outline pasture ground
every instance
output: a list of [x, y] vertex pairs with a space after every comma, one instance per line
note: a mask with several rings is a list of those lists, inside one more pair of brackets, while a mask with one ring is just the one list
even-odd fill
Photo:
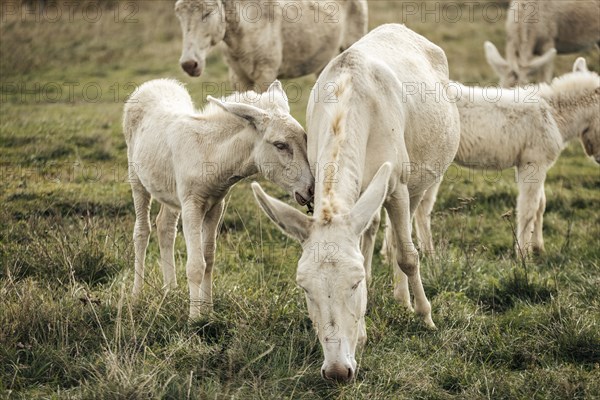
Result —
[[[376, 253], [367, 316], [368, 346], [358, 355], [359, 371], [355, 382], [345, 386], [324, 382], [318, 373], [323, 358], [305, 309], [305, 301], [294, 280], [299, 246], [279, 232], [254, 203], [247, 179], [236, 186], [230, 194], [218, 244], [214, 289], [215, 313], [188, 325], [184, 243], [180, 234], [175, 245], [179, 288], [165, 296], [161, 288], [156, 235], [152, 235], [147, 260], [147, 282], [142, 300], [133, 305], [130, 295], [133, 279], [133, 205], [126, 177], [127, 159], [121, 128], [122, 103], [135, 86], [155, 77], [174, 77], [186, 82], [198, 107], [207, 95], [227, 91], [226, 68], [215, 52], [202, 79], [186, 78], [178, 65], [181, 39], [172, 1], [126, 2], [104, 5], [100, 17], [84, 12], [87, 3], [61, 15], [13, 14], [3, 1], [0, 29], [0, 172], [0, 397], [14, 399], [209, 398], [466, 399], [588, 399], [600, 397], [600, 210], [598, 203], [600, 168], [585, 158], [579, 143], [571, 143], [550, 173], [545, 186], [548, 200], [544, 231], [547, 253], [522, 263], [512, 255], [514, 217], [501, 217], [515, 207], [516, 191], [512, 171], [484, 174], [453, 167], [442, 186], [433, 219], [433, 229], [440, 256], [422, 261], [424, 287], [432, 303], [437, 332], [429, 332], [420, 321], [397, 305], [392, 297], [391, 272]], [[487, 3], [413, 2], [416, 12], [400, 1], [371, 1], [370, 28], [385, 22], [404, 22], [446, 50], [453, 80], [487, 85], [495, 80], [483, 56], [482, 42], [488, 38], [503, 49], [504, 36], [504, 9]], [[308, 93], [315, 79], [311, 76], [286, 82], [294, 116], [303, 123]], [[558, 56], [557, 73], [567, 72], [576, 56]], [[600, 71], [598, 51], [585, 54], [591, 69]], [[272, 185], [265, 184], [270, 193], [285, 195]], [[463, 10], [458, 21], [450, 6]]]

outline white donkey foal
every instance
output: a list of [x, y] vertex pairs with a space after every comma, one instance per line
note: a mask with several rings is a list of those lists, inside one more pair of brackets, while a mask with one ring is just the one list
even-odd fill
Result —
[[[431, 317], [431, 307], [423, 289], [419, 268], [419, 257], [411, 238], [411, 218], [423, 194], [443, 173], [454, 157], [459, 143], [459, 116], [455, 105], [434, 95], [426, 96], [448, 84], [448, 67], [445, 54], [439, 47], [402, 25], [392, 24], [378, 27], [329, 63], [313, 88], [307, 110], [309, 162], [315, 174], [325, 175], [316, 180], [314, 217], [309, 217], [264, 193], [258, 184], [252, 184], [256, 197], [262, 209], [282, 230], [302, 243], [303, 253], [298, 263], [297, 282], [306, 292], [307, 308], [324, 352], [323, 377], [340, 381], [349, 381], [356, 373], [355, 353], [357, 345], [366, 342], [365, 316], [367, 302], [367, 281], [370, 276], [370, 263], [380, 207], [384, 205], [391, 217], [399, 251], [395, 271], [406, 273], [415, 297], [415, 309], [429, 327], [435, 327]], [[410, 296], [398, 300], [411, 309]], [[421, 167], [420, 172], [410, 168], [411, 162]], [[338, 102], [322, 101], [333, 96]]]
[[143, 287], [145, 255], [150, 232], [150, 211], [151, 197], [161, 202], [157, 225], [162, 269], [165, 286], [170, 289], [176, 286], [174, 248], [178, 219], [181, 212], [187, 251], [186, 273], [188, 278], [190, 301], [190, 318], [198, 317], [200, 310], [212, 307], [212, 275], [218, 222], [223, 211], [223, 199], [232, 185], [244, 177], [259, 173], [286, 189], [302, 204], [308, 203], [312, 196], [314, 181], [308, 165], [306, 153], [306, 135], [300, 124], [290, 116], [287, 99], [279, 82], [275, 81], [264, 95], [249, 92], [235, 94], [221, 101], [208, 96], [210, 103], [202, 112], [197, 112], [188, 93], [182, 85], [172, 80], [159, 79], [144, 83], [130, 98], [125, 106], [123, 127], [128, 149], [129, 173], [136, 215], [134, 231], [135, 260], [134, 295], [139, 295]]
[[[462, 87], [462, 94], [457, 104], [461, 120], [461, 139], [455, 162], [465, 167], [495, 170], [516, 167], [516, 178], [519, 190], [517, 202], [517, 253], [525, 255], [531, 251], [544, 251], [542, 228], [546, 200], [544, 190], [544, 183], [547, 172], [555, 162], [569, 140], [579, 138], [587, 155], [600, 164], [600, 79], [597, 73], [588, 71], [584, 58], [578, 58], [574, 64], [572, 72], [554, 79], [550, 85], [542, 84], [524, 89], [500, 89], [500, 101], [490, 102], [488, 97], [482, 96], [482, 88]], [[440, 181], [427, 191], [415, 215], [417, 233], [422, 249], [427, 252], [434, 252], [430, 220]], [[391, 233], [387, 232], [386, 243]]]

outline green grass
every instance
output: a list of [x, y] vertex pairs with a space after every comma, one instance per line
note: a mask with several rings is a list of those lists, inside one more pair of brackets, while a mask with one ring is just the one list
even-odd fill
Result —
[[[4, 15], [0, 25], [0, 174], [0, 389], [0, 398], [101, 398], [245, 398], [433, 399], [462, 398], [582, 399], [600, 397], [600, 212], [598, 206], [600, 171], [585, 157], [578, 142], [570, 145], [550, 172], [545, 186], [548, 200], [544, 230], [547, 253], [522, 263], [513, 258], [512, 219], [501, 216], [515, 207], [516, 189], [512, 171], [504, 171], [497, 180], [459, 168], [443, 182], [433, 218], [433, 232], [440, 256], [423, 260], [422, 272], [425, 289], [432, 302], [437, 331], [429, 332], [417, 318], [400, 307], [392, 297], [391, 273], [376, 251], [367, 317], [368, 346], [358, 355], [359, 369], [355, 383], [339, 386], [322, 381], [319, 371], [323, 356], [305, 309], [303, 295], [294, 282], [299, 246], [279, 232], [254, 204], [247, 179], [231, 190], [219, 238], [214, 286], [215, 312], [189, 324], [187, 320], [187, 284], [184, 271], [185, 247], [180, 234], [176, 241], [176, 256], [179, 288], [165, 296], [162, 290], [157, 240], [153, 233], [148, 251], [146, 292], [135, 305], [130, 296], [133, 280], [133, 206], [126, 174], [127, 163], [121, 127], [123, 100], [138, 84], [156, 77], [175, 77], [185, 82], [199, 106], [211, 85], [226, 82], [227, 71], [217, 51], [210, 57], [205, 75], [193, 81], [179, 70], [180, 32], [169, 1], [140, 2], [133, 23], [123, 23], [125, 3], [106, 7], [101, 20], [93, 24], [79, 17], [54, 23]], [[504, 17], [493, 24], [482, 17], [483, 6], [475, 6], [472, 23], [465, 17], [457, 23], [407, 14], [401, 2], [370, 1], [370, 25], [402, 21], [446, 50], [453, 80], [490, 84], [495, 78], [483, 58], [482, 40], [490, 39], [503, 48]], [[284, 82], [302, 90], [291, 106], [293, 115], [302, 123], [313, 76]], [[557, 73], [567, 72], [575, 57], [558, 56]], [[598, 51], [585, 54], [592, 69], [600, 70]], [[81, 89], [86, 85], [103, 91], [97, 98]], [[283, 196], [282, 191], [267, 183], [268, 192]], [[79, 83], [70, 97], [69, 82]], [[114, 21], [115, 8], [120, 11], [118, 23]]]

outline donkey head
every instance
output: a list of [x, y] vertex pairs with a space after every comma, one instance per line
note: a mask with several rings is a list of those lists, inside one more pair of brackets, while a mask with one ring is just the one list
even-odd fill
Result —
[[231, 95], [240, 101], [218, 100], [208, 95], [208, 100], [222, 109], [245, 120], [251, 129], [255, 130], [257, 134], [255, 146], [253, 151], [254, 161], [259, 173], [288, 191], [300, 205], [306, 205], [312, 202], [314, 189], [314, 179], [307, 160], [307, 138], [303, 127], [291, 116], [287, 97], [279, 81], [274, 81], [265, 92], [260, 95], [252, 91]]
[[175, 13], [180, 22], [183, 35], [183, 48], [180, 60], [180, 65], [187, 74], [193, 77], [197, 77], [201, 75], [205, 67], [207, 54], [216, 45], [223, 40], [226, 28], [225, 13], [222, 1], [218, 0], [178, 0], [175, 5]]
[[499, 77], [499, 82], [501, 87], [507, 87], [522, 86], [534, 80], [538, 73], [552, 63], [557, 53], [555, 49], [550, 49], [543, 54], [533, 58], [526, 63], [521, 64], [517, 62], [510, 62], [503, 58], [493, 43], [486, 41], [484, 45], [485, 56], [489, 64]]
[[284, 203], [266, 195], [257, 182], [252, 185], [257, 202], [270, 219], [287, 234], [302, 244], [303, 252], [298, 264], [296, 282], [304, 290], [309, 314], [315, 328], [324, 353], [324, 362], [321, 369], [323, 378], [344, 382], [351, 380], [356, 372], [355, 352], [358, 344], [362, 345], [366, 340], [366, 334], [364, 318], [367, 302], [367, 289], [363, 257], [360, 250], [360, 238], [381, 206], [385, 198], [392, 165], [385, 163], [379, 170], [367, 188], [349, 212], [342, 214], [334, 214], [325, 219], [318, 217], [321, 213], [318, 202], [314, 217], [309, 217]]

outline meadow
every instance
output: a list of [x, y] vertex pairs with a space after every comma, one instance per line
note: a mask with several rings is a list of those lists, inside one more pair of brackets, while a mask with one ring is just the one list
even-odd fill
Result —
[[[45, 13], [29, 12], [15, 1], [1, 1], [0, 48], [0, 398], [15, 399], [223, 399], [331, 399], [585, 399], [600, 398], [600, 168], [584, 156], [580, 143], [571, 142], [549, 174], [546, 184], [547, 204], [544, 230], [546, 253], [523, 261], [513, 255], [514, 212], [517, 190], [512, 170], [496, 174], [451, 167], [441, 187], [433, 217], [433, 235], [439, 254], [422, 260], [422, 276], [438, 331], [429, 331], [420, 320], [400, 307], [392, 297], [392, 273], [379, 254], [383, 232], [378, 235], [367, 314], [367, 345], [358, 355], [359, 370], [355, 381], [344, 386], [327, 382], [320, 377], [321, 349], [306, 311], [304, 295], [295, 283], [295, 269], [300, 247], [271, 224], [255, 204], [247, 178], [231, 189], [219, 235], [214, 278], [215, 312], [189, 324], [184, 242], [180, 232], [175, 246], [179, 289], [163, 293], [156, 233], [152, 234], [148, 251], [145, 292], [139, 301], [133, 303], [133, 204], [127, 177], [126, 149], [121, 129], [122, 108], [127, 95], [146, 80], [169, 76], [185, 82], [199, 108], [210, 95], [227, 94], [227, 70], [218, 51], [211, 55], [202, 78], [188, 78], [178, 65], [181, 42], [179, 25], [172, 10], [174, 1], [162, 1], [81, 3], [77, 6], [48, 8]], [[497, 81], [482, 52], [485, 39], [504, 49], [505, 3], [369, 1], [369, 27], [388, 22], [403, 22], [447, 51], [451, 78], [469, 84], [491, 85]], [[306, 105], [315, 76], [285, 81], [293, 115], [304, 124]], [[556, 73], [568, 72], [577, 55], [557, 56]], [[584, 54], [592, 71], [600, 72], [600, 56], [596, 48]], [[293, 203], [279, 188], [260, 180], [269, 192]]]

